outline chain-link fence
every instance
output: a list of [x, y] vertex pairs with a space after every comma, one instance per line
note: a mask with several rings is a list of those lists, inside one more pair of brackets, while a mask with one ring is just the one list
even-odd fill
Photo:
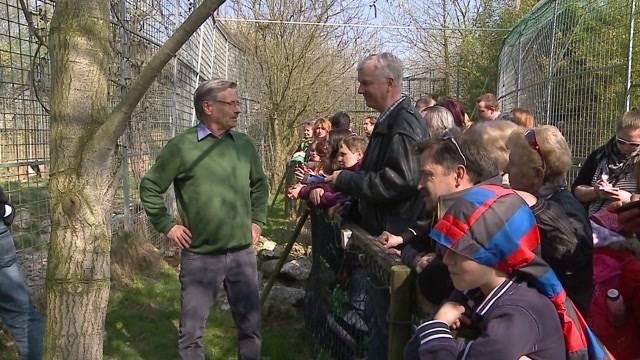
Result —
[[[42, 272], [44, 258], [50, 230], [47, 197], [49, 152], [47, 98], [49, 87], [49, 64], [45, 46], [41, 45], [30, 29], [19, 0], [0, 0], [0, 175], [2, 186], [18, 210], [13, 229], [16, 244], [29, 277], [31, 272]], [[242, 103], [242, 112], [238, 128], [254, 137], [261, 153], [265, 148], [259, 116], [260, 106], [253, 98], [246, 76], [247, 60], [222, 26], [209, 18], [165, 67], [134, 112], [125, 135], [119, 140], [125, 156], [122, 185], [117, 192], [113, 213], [113, 226], [145, 231], [156, 246], [163, 250], [166, 242], [154, 231], [146, 231], [149, 227], [138, 197], [139, 181], [168, 140], [197, 122], [192, 103], [193, 93], [199, 82], [212, 78], [225, 78], [239, 82], [238, 94]], [[192, 10], [194, 2], [181, 0], [112, 0], [111, 5], [113, 59], [110, 71], [112, 85], [109, 91], [111, 104], [116, 104], [146, 63]], [[43, 35], [45, 41], [55, 2], [51, 0], [28, 0], [27, 5], [36, 31]]]
[[539, 123], [554, 125], [560, 129], [571, 146], [574, 158], [579, 162], [593, 150], [612, 136], [615, 122], [630, 105], [640, 101], [639, 93], [630, 80], [640, 75], [640, 68], [636, 66], [638, 57], [637, 32], [637, 0], [569, 0], [557, 1], [550, 0], [540, 2], [531, 12], [517, 23], [506, 39], [499, 60], [499, 75], [498, 94], [504, 111], [517, 107], [526, 108], [534, 114]]

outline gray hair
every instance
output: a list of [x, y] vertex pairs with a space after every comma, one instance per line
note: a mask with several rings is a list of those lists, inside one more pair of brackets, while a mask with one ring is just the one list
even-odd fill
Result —
[[198, 86], [194, 93], [194, 106], [197, 117], [199, 118], [203, 115], [201, 103], [206, 100], [216, 101], [218, 94], [228, 89], [233, 89], [237, 88], [237, 84], [232, 81], [216, 79], [217, 80], [209, 80], [202, 83]]
[[451, 112], [447, 109], [441, 106], [433, 106], [426, 108], [425, 117], [426, 125], [430, 135], [435, 136], [445, 130], [451, 128], [456, 127], [454, 118]]
[[358, 63], [357, 70], [359, 73], [369, 61], [373, 62], [376, 73], [383, 78], [390, 78], [394, 80], [395, 84], [399, 87], [401, 86], [403, 75], [403, 67], [400, 59], [391, 53], [387, 52], [382, 52], [384, 53], [370, 55]]

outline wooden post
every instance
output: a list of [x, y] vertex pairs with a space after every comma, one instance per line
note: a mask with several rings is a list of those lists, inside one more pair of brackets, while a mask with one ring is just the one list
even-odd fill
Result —
[[406, 265], [393, 265], [391, 269], [389, 276], [390, 297], [389, 316], [388, 360], [403, 359], [403, 354], [404, 348], [410, 339], [411, 331], [412, 297], [413, 276], [411, 276], [411, 271]]

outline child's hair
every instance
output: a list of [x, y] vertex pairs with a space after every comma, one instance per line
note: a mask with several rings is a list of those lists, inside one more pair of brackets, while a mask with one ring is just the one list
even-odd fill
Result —
[[367, 140], [365, 137], [353, 135], [342, 139], [343, 140], [338, 145], [338, 149], [343, 143], [352, 153], [359, 152], [364, 153], [367, 146]]
[[342, 140], [352, 135], [351, 131], [346, 129], [334, 129], [329, 132], [328, 139], [328, 148], [329, 154], [326, 163], [325, 161], [324, 171], [328, 173], [334, 169], [334, 163], [337, 156], [339, 150], [339, 146]]
[[320, 159], [317, 163], [313, 161], [307, 163], [310, 168], [316, 173], [320, 172], [323, 168], [327, 158], [328, 152], [328, 141], [325, 139], [317, 139], [312, 142], [308, 150], [316, 153]]

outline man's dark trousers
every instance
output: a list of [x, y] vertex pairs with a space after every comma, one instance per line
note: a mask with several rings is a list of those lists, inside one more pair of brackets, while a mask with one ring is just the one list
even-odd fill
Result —
[[202, 335], [208, 316], [210, 308], [216, 298], [221, 284], [223, 284], [238, 332], [238, 358], [242, 360], [260, 359], [261, 340], [260, 329], [260, 310], [258, 286], [256, 256], [253, 247], [231, 252], [211, 254], [197, 254], [187, 251], [182, 251], [180, 276], [181, 288], [181, 310], [178, 347], [180, 359], [187, 360], [199, 360], [204, 358]]

